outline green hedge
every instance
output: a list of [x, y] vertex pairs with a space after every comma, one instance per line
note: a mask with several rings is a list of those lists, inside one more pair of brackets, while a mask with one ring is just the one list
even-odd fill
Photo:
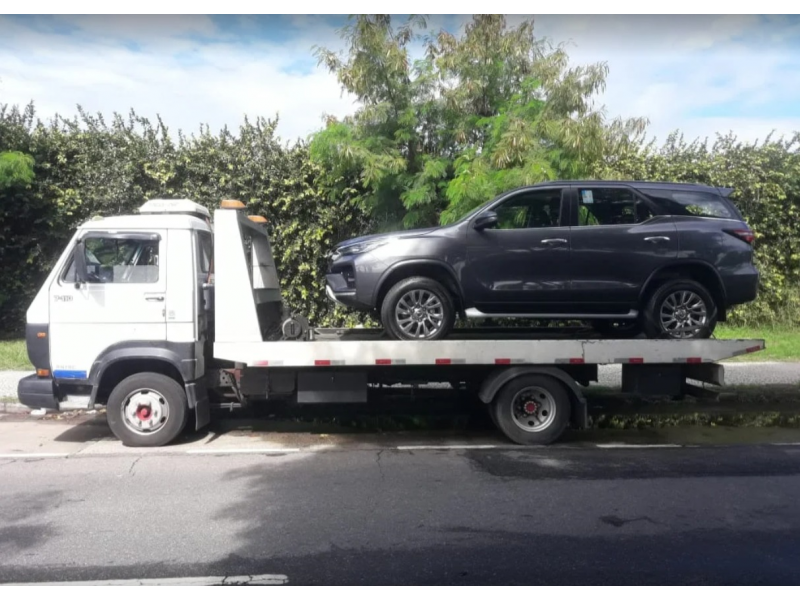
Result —
[[[33, 158], [33, 179], [21, 176], [0, 182], [0, 334], [4, 337], [18, 336], [24, 327], [27, 306], [76, 226], [93, 216], [130, 212], [152, 197], [188, 197], [213, 209], [224, 196], [246, 201], [252, 214], [263, 214], [272, 223], [274, 248], [288, 304], [318, 324], [353, 324], [356, 317], [334, 309], [325, 297], [322, 284], [326, 255], [334, 242], [371, 231], [372, 221], [358, 202], [360, 181], [342, 181], [335, 198], [322, 191], [330, 189], [330, 175], [311, 162], [305, 144], [285, 145], [275, 135], [276, 122], [262, 119], [245, 123], [236, 133], [226, 129], [214, 134], [207, 129], [192, 137], [171, 134], [161, 121], [153, 123], [134, 114], [124, 117], [117, 115], [110, 121], [81, 112], [74, 120], [59, 118], [47, 124], [38, 121], [31, 106], [23, 110], [0, 106], [0, 152], [20, 152]], [[734, 312], [732, 320], [743, 325], [800, 324], [800, 159], [797, 137], [748, 145], [728, 135], [712, 143], [684, 141], [674, 136], [662, 147], [648, 146], [606, 158], [600, 177], [700, 182], [737, 188], [734, 199], [756, 233], [756, 256], [763, 279], [758, 301]], [[25, 167], [14, 154], [15, 169]]]
[[47, 124], [39, 123], [31, 106], [23, 111], [0, 107], [0, 148], [20, 151], [34, 158], [34, 180], [0, 188], [0, 333], [5, 337], [18, 336], [24, 327], [26, 308], [76, 227], [93, 216], [134, 212], [146, 199], [188, 197], [213, 209], [222, 197], [238, 198], [248, 204], [248, 212], [268, 217], [273, 229], [274, 250], [288, 304], [317, 323], [344, 322], [346, 315], [336, 312], [320, 290], [327, 253], [333, 243], [369, 229], [368, 218], [345, 193], [335, 200], [321, 197], [314, 184], [319, 174], [303, 145], [284, 145], [275, 135], [276, 122], [261, 119], [245, 123], [237, 133], [226, 129], [215, 134], [205, 129], [195, 137], [173, 136], [161, 122], [152, 123], [132, 113], [127, 119], [117, 115], [111, 122], [83, 113], [73, 120], [59, 118]]

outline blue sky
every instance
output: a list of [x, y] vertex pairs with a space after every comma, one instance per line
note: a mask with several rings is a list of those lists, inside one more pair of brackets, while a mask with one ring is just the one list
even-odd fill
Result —
[[[353, 110], [353, 99], [343, 96], [334, 77], [316, 65], [311, 48], [316, 44], [338, 49], [342, 45], [336, 32], [346, 18], [334, 16], [6, 16], [0, 17], [0, 103], [25, 104], [33, 100], [41, 117], [75, 114], [78, 103], [90, 112], [127, 113], [132, 106], [141, 116], [160, 116], [172, 128], [194, 133], [202, 122], [214, 128], [238, 126], [244, 116], [280, 116], [279, 134], [285, 139], [304, 137], [321, 126], [324, 112], [341, 116]], [[680, 129], [692, 138], [732, 131], [744, 139], [762, 138], [772, 130], [787, 134], [800, 129], [800, 18], [792, 16], [542, 16], [534, 16], [536, 33], [558, 43], [565, 42], [574, 65], [606, 60], [610, 69], [607, 89], [598, 100], [605, 105], [610, 116], [646, 116], [651, 120], [649, 134], [662, 140], [671, 130]], [[469, 16], [438, 16], [430, 19], [430, 27], [457, 31]], [[523, 17], [508, 17], [512, 24]]]

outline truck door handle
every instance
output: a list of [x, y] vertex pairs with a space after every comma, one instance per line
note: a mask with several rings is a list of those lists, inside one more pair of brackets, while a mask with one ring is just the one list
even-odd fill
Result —
[[666, 242], [670, 241], [670, 238], [666, 236], [655, 236], [651, 237], [648, 237], [644, 238], [644, 240], [651, 243], [655, 243]]
[[541, 243], [544, 244], [548, 245], [555, 244], [566, 244], [568, 240], [561, 238], [554, 238], [550, 239], [545, 239], [541, 240]]
[[146, 295], [145, 298], [148, 301], [156, 302], [160, 302], [164, 300], [164, 296], [162, 295]]

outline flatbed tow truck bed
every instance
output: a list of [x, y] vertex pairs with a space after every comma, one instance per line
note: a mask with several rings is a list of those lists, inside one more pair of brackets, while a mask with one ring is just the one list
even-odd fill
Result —
[[492, 339], [480, 338], [480, 334], [456, 333], [446, 340], [417, 342], [385, 340], [358, 334], [360, 330], [353, 330], [339, 340], [322, 339], [299, 342], [257, 342], [215, 343], [214, 348], [215, 357], [253, 367], [311, 367], [340, 366], [361, 367], [394, 365], [417, 366], [470, 365], [654, 364], [691, 364], [712, 363], [765, 349], [763, 340], [743, 339], [729, 340], [565, 339], [538, 337], [520, 339], [511, 333], [492, 335]]

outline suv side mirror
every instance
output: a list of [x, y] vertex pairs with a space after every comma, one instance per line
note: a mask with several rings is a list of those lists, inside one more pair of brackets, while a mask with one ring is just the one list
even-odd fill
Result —
[[77, 242], [74, 253], [75, 275], [75, 287], [78, 288], [87, 281], [87, 272], [85, 250], [84, 242], [82, 240]]
[[498, 222], [498, 218], [497, 214], [493, 211], [486, 211], [480, 215], [476, 218], [473, 224], [473, 228], [479, 231], [489, 228], [494, 227]]

